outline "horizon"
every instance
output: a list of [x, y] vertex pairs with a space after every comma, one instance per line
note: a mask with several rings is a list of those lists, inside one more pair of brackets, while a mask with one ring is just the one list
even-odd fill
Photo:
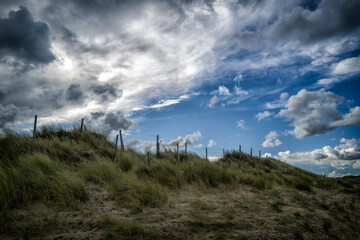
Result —
[[121, 128], [126, 146], [142, 150], [155, 150], [156, 136], [160, 135], [161, 146], [174, 147], [188, 143], [188, 150], [204, 157], [206, 147], [210, 158], [220, 157], [224, 150], [240, 149], [248, 154], [251, 147], [255, 157], [261, 149], [262, 157], [269, 156], [309, 171], [334, 177], [360, 174], [360, 16], [357, 12], [360, 7], [360, 1], [310, 1], [306, 0], [280, 1], [152, 1], [61, 1], [0, 1], [0, 130], [9, 129], [21, 132], [29, 132], [33, 125], [34, 115], [38, 115], [38, 126], [56, 124], [71, 127], [79, 125], [81, 118], [85, 118], [85, 126], [103, 133], [112, 142]]

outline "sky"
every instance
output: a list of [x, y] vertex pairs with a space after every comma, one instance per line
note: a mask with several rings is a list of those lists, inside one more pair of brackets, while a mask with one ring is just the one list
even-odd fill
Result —
[[334, 177], [346, 175], [360, 175], [360, 13], [360, 0], [314, 1], [302, 0], [283, 1], [277, 0], [179, 1], [61, 0], [0, 0], [0, 130], [10, 129], [30, 133], [36, 113], [39, 126], [59, 124], [66, 127], [77, 126], [83, 117], [88, 128], [104, 134], [112, 141], [121, 128], [126, 146], [142, 151], [154, 150], [156, 135], [160, 136], [160, 147], [173, 149], [178, 143], [183, 150], [186, 141], [189, 151], [205, 156], [205, 147], [211, 160], [221, 156], [224, 151], [238, 150], [240, 145], [243, 152], [249, 153], [252, 147], [253, 155], [270, 156], [313, 172]]

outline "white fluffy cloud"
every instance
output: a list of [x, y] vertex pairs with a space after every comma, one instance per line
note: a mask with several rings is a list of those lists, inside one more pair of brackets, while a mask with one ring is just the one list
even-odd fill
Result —
[[210, 100], [207, 106], [210, 108], [216, 107], [215, 106], [219, 101], [218, 97], [217, 96], [213, 96]]
[[268, 111], [263, 111], [265, 112], [260, 112], [254, 116], [257, 118], [257, 121], [262, 121], [260, 120], [265, 119], [273, 115], [273, 113]]
[[275, 131], [271, 131], [266, 135], [265, 140], [262, 144], [263, 147], [273, 147], [281, 145], [282, 143], [278, 138], [279, 136], [277, 132]]
[[216, 145], [217, 143], [213, 140], [211, 139], [208, 143], [207, 147], [208, 145], [208, 147], [212, 147]]
[[288, 93], [286, 92], [280, 94], [280, 98], [279, 99], [272, 102], [268, 102], [265, 104], [265, 108], [268, 109], [273, 109], [280, 108], [285, 106], [288, 98]]
[[220, 95], [224, 95], [227, 96], [231, 95], [229, 89], [227, 87], [223, 86], [219, 86], [218, 90], [218, 94]]
[[357, 107], [350, 109], [350, 111], [348, 114], [344, 115], [342, 119], [331, 123], [332, 126], [356, 126], [360, 125], [360, 108], [358, 105]]
[[340, 61], [340, 62], [333, 65], [333, 68], [332, 73], [337, 75], [350, 74], [355, 74], [360, 73], [360, 57], [353, 57]]
[[343, 138], [340, 140], [340, 144], [333, 148], [329, 146], [325, 146], [320, 149], [316, 149], [310, 152], [301, 152], [291, 153], [289, 150], [284, 152], [279, 152], [277, 157], [282, 161], [286, 161], [290, 163], [309, 163], [322, 165], [324, 164], [328, 164], [338, 169], [343, 169], [352, 166], [355, 168], [358, 166], [358, 162], [360, 159], [360, 148], [357, 144], [358, 141], [355, 139], [347, 139]]
[[267, 157], [271, 158], [272, 156], [272, 154], [270, 153], [265, 153], [261, 156], [264, 158], [268, 158]]
[[179, 147], [184, 147], [186, 142], [188, 145], [192, 145], [195, 144], [200, 140], [202, 136], [200, 131], [196, 131], [195, 133], [189, 134], [184, 137], [179, 136], [177, 139], [172, 140], [167, 143], [162, 144], [166, 147], [176, 147], [177, 144], [179, 144]]
[[[201, 144], [197, 144], [198, 142], [202, 137], [200, 130], [195, 132], [191, 134], [188, 134], [184, 137], [180, 136], [175, 139], [171, 140], [167, 142], [166, 143], [164, 139], [159, 139], [159, 144], [161, 148], [169, 148], [174, 150], [178, 143], [180, 148], [184, 147], [186, 142], [189, 146], [193, 146], [196, 148], [203, 146]], [[156, 147], [156, 141], [148, 141], [141, 143], [139, 147], [139, 150], [144, 151], [155, 151]]]
[[245, 124], [245, 120], [240, 119], [242, 120], [237, 121], [237, 126], [244, 130], [247, 130], [248, 128]]
[[360, 123], [359, 119], [360, 111], [359, 107], [352, 108], [348, 114], [344, 115], [337, 110], [338, 105], [344, 103], [344, 98], [333, 93], [322, 89], [318, 91], [313, 92], [303, 89], [295, 95], [290, 97], [284, 109], [281, 110], [278, 115], [293, 120], [292, 124], [294, 127], [293, 134], [298, 138], [303, 138], [318, 134], [322, 134], [331, 131], [340, 126], [350, 126], [359, 125]]

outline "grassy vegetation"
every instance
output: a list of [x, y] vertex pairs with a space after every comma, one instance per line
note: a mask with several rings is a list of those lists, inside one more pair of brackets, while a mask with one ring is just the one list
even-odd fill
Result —
[[[158, 227], [144, 227], [141, 218], [148, 219], [149, 211], [159, 223], [168, 218], [179, 218], [181, 223], [179, 228], [208, 234], [207, 230], [217, 232], [213, 237], [220, 239], [227, 236], [229, 228], [241, 231], [263, 225], [267, 220], [252, 216], [257, 222], [251, 222], [240, 217], [243, 212], [249, 211], [254, 214], [266, 211], [275, 219], [277, 215], [288, 213], [286, 209], [305, 209], [308, 213], [306, 222], [302, 213], [295, 212], [288, 220], [298, 222], [295, 228], [283, 219], [278, 218], [278, 224], [286, 224], [285, 228], [278, 226], [274, 227], [281, 236], [301, 238], [318, 232], [333, 237], [336, 232], [336, 223], [345, 221], [352, 224], [358, 222], [352, 217], [346, 217], [345, 213], [358, 209], [360, 192], [359, 178], [351, 177], [340, 179], [331, 179], [308, 172], [271, 158], [261, 159], [236, 152], [226, 153], [224, 157], [217, 162], [209, 162], [194, 154], [181, 154], [181, 161], [178, 163], [176, 152], [166, 151], [157, 156], [151, 154], [151, 166], [147, 162], [147, 156], [132, 149], [125, 151], [118, 151], [117, 162], [113, 161], [114, 146], [103, 135], [86, 130], [80, 133], [79, 129], [66, 130], [60, 127], [43, 127], [35, 138], [6, 131], [0, 138], [0, 234], [5, 233], [22, 238], [34, 237], [39, 228], [43, 228], [42, 233], [50, 232], [61, 220], [56, 213], [64, 210], [85, 212], [89, 205], [96, 204], [90, 184], [93, 184], [106, 192], [101, 201], [113, 201], [115, 205], [112, 209], [121, 209], [135, 218], [129, 219], [119, 219], [109, 214], [97, 219], [97, 231], [103, 232], [101, 239], [158, 239], [165, 238], [182, 239], [185, 235], [173, 234]], [[49, 210], [41, 216], [37, 215], [36, 220], [31, 221], [32, 215], [19, 218], [18, 209], [26, 209], [37, 203], [44, 204]], [[237, 235], [239, 239], [251, 239], [250, 234], [241, 232]], [[204, 197], [209, 195], [222, 197], [216, 201], [210, 201]], [[346, 201], [329, 198], [330, 192], [341, 199], [353, 199]], [[314, 211], [327, 211], [325, 215], [309, 215]], [[244, 193], [242, 189], [247, 189], [246, 198], [238, 199]], [[96, 213], [88, 212], [84, 219]], [[193, 234], [189, 232], [183, 234]]]

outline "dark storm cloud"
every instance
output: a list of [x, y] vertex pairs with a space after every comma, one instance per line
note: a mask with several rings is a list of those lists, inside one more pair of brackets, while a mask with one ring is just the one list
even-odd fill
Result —
[[80, 41], [79, 40], [77, 34], [68, 28], [64, 26], [61, 27], [62, 36], [62, 40], [66, 42], [69, 46], [68, 46], [70, 51], [76, 51], [77, 54], [82, 53], [88, 53], [90, 52], [95, 54], [106, 55], [110, 50], [103, 46], [99, 46], [92, 44], [86, 44]]
[[118, 97], [118, 94], [122, 95], [122, 91], [117, 89], [113, 86], [109, 84], [99, 85], [101, 84], [96, 84], [92, 86], [91, 89], [95, 94], [101, 96], [101, 101], [106, 101], [110, 98], [114, 98]]
[[121, 129], [126, 130], [132, 127], [136, 127], [137, 125], [136, 123], [130, 120], [126, 119], [123, 113], [119, 111], [114, 114], [115, 113], [108, 113], [105, 118], [105, 123], [110, 125], [111, 128], [115, 130]]
[[96, 120], [97, 119], [100, 117], [104, 116], [105, 114], [106, 113], [99, 111], [101, 112], [92, 112], [91, 114], [92, 118]]
[[77, 35], [69, 29], [65, 27], [62, 27], [62, 30], [63, 34], [62, 39], [67, 42], [74, 44], [78, 44], [78, 42]]
[[66, 100], [73, 102], [79, 102], [83, 100], [83, 97], [84, 95], [81, 89], [79, 84], [73, 84], [71, 85], [70, 85], [66, 92]]
[[12, 54], [27, 62], [36, 64], [41, 63], [45, 64], [53, 61], [55, 57], [51, 50], [51, 44], [49, 36], [50, 32], [46, 23], [34, 21], [33, 17], [26, 7], [21, 6], [19, 11], [10, 11], [8, 18], [0, 19], [0, 51], [3, 54]]
[[15, 119], [19, 112], [19, 110], [15, 105], [11, 104], [4, 106], [1, 103], [0, 105], [0, 129], [4, 128], [5, 127], [7, 123], [11, 123], [15, 121]]
[[359, 12], [360, 6], [360, 1], [356, 1], [346, 0], [340, 1], [322, 0], [315, 12], [312, 12], [305, 8], [297, 7], [293, 8], [290, 12], [281, 11], [276, 22], [270, 27], [269, 32], [273, 39], [281, 40], [296, 39], [306, 44], [313, 43], [320, 40], [339, 36], [343, 36], [356, 30], [359, 29], [360, 23], [360, 16]]

